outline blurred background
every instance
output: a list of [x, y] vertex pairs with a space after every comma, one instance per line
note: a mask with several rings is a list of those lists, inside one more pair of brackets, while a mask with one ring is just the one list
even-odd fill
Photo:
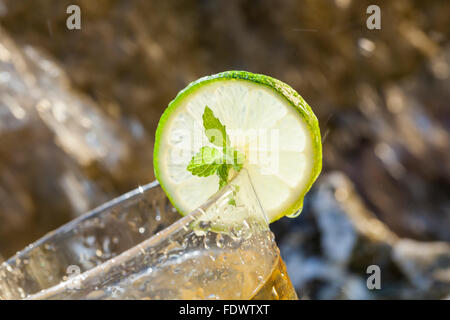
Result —
[[[291, 85], [308, 101], [319, 119], [323, 139], [324, 167], [320, 178], [306, 198], [303, 213], [296, 219], [283, 218], [272, 226], [293, 283], [302, 299], [450, 299], [450, 18], [450, 1], [260, 0], [217, 1], [43, 0], [0, 0], [0, 261], [55, 228], [117, 195], [153, 180], [152, 151], [154, 134], [160, 115], [179, 90], [198, 77], [232, 69], [241, 69], [273, 76]], [[81, 30], [68, 30], [66, 7], [75, 3], [81, 7]], [[381, 7], [381, 30], [368, 30], [366, 9], [371, 3]], [[367, 267], [374, 264], [381, 268], [381, 290], [367, 290]]]

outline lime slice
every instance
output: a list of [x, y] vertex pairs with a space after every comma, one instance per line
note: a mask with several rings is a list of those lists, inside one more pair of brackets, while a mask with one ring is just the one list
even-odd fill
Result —
[[199, 79], [183, 89], [169, 105], [163, 114], [157, 127], [154, 152], [154, 165], [156, 177], [172, 203], [182, 215], [186, 214], [198, 207], [219, 190], [219, 179], [217, 175], [202, 177], [192, 175], [187, 169], [188, 163], [202, 146], [215, 147], [205, 135], [202, 118], [206, 106], [212, 110], [214, 114], [225, 127], [232, 147], [245, 155], [245, 161], [243, 165], [247, 170], [262, 206], [271, 222], [286, 215], [293, 216], [302, 209], [304, 196], [320, 173], [322, 164], [321, 138], [317, 119], [309, 106], [298, 93], [285, 83], [270, 77], [243, 71], [229, 71]]

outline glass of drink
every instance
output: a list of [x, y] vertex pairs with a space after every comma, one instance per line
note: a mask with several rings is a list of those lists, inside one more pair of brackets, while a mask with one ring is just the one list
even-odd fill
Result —
[[247, 172], [244, 168], [233, 180], [201, 206], [183, 218], [171, 204], [157, 182], [140, 187], [107, 203], [50, 233], [15, 255], [0, 266], [0, 299], [263, 299], [298, 299], [290, 281], [264, 212], [255, 193]]

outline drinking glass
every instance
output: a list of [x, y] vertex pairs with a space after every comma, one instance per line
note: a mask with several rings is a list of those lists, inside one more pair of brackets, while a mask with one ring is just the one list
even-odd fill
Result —
[[183, 217], [173, 207], [156, 181], [125, 194], [72, 221], [30, 245], [0, 266], [0, 299], [263, 299], [298, 299], [290, 281], [264, 212], [260, 204], [246, 170], [242, 169], [236, 177], [200, 207]]

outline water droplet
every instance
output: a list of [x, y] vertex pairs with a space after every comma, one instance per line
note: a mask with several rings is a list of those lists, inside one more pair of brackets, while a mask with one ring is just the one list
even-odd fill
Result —
[[210, 227], [210, 222], [205, 221], [201, 221], [199, 224], [199, 227], [202, 229], [206, 229]]
[[300, 207], [300, 209], [294, 213], [290, 215], [287, 215], [288, 218], [295, 218], [299, 216], [301, 214], [303, 207]]
[[156, 209], [156, 213], [155, 217], [156, 221], [160, 221], [161, 219], [161, 213], [159, 208], [157, 206]]
[[224, 240], [221, 234], [219, 234], [221, 233], [217, 234], [216, 239], [216, 244], [218, 248], [222, 248], [224, 243]]
[[[195, 234], [197, 237], [201, 237], [206, 235], [206, 232], [203, 230], [197, 229], [195, 229], [193, 230]], [[192, 240], [195, 241], [195, 239]]]

